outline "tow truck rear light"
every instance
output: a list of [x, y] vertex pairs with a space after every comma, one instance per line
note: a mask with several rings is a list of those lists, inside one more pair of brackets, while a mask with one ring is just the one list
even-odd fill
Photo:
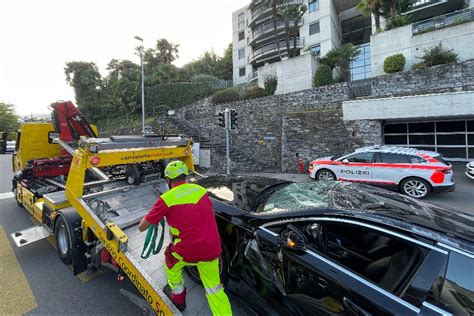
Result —
[[97, 166], [100, 162], [100, 158], [96, 156], [95, 156], [90, 159], [90, 163], [95, 166], [96, 164]]

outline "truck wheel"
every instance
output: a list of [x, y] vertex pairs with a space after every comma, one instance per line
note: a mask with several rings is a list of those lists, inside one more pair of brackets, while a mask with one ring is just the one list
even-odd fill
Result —
[[332, 181], [337, 180], [336, 176], [335, 175], [331, 170], [327, 169], [322, 169], [318, 171], [315, 176], [315, 180], [320, 181]]
[[409, 196], [413, 198], [420, 199], [424, 198], [430, 193], [431, 189], [431, 188], [430, 184], [426, 181], [420, 178], [411, 177], [413, 178], [408, 178], [403, 180], [400, 185], [400, 189], [402, 193]]
[[17, 190], [16, 187], [13, 191], [15, 198], [15, 200], [18, 206], [22, 208], [23, 208], [23, 206], [22, 202], [18, 200], [17, 194]]
[[[219, 271], [221, 283], [225, 286], [226, 285], [228, 280], [229, 260], [229, 251], [227, 247], [224, 242], [221, 244], [222, 250], [222, 251], [221, 255], [219, 259]], [[188, 266], [184, 268], [185, 273], [194, 281], [202, 286], [202, 282], [200, 278], [198, 270], [196, 266]]]
[[71, 249], [71, 240], [68, 226], [63, 216], [59, 215], [59, 216], [56, 222], [54, 234], [55, 234], [57, 252], [61, 260], [64, 264], [68, 265], [72, 262]]

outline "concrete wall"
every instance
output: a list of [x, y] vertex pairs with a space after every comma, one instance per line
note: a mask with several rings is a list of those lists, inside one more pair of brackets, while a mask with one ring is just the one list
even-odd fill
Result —
[[371, 36], [372, 72], [372, 76], [378, 76], [384, 74], [383, 67], [384, 60], [389, 56], [400, 53], [404, 54], [406, 61], [405, 69], [410, 69], [412, 65], [421, 61], [418, 57], [420, 57], [424, 54], [424, 50], [431, 48], [441, 42], [443, 46], [454, 50], [459, 56], [460, 61], [474, 59], [474, 22], [470, 22], [414, 36], [412, 34], [412, 25], [409, 25], [391, 30], [378, 33]]
[[343, 107], [345, 120], [379, 120], [402, 119], [432, 119], [442, 117], [453, 117], [474, 116], [474, 91], [466, 91], [464, 92], [459, 92], [398, 97], [344, 102]]
[[259, 86], [263, 87], [265, 77], [269, 75], [275, 75], [278, 79], [278, 84], [276, 94], [282, 94], [300, 90], [311, 89], [313, 85], [313, 75], [315, 71], [317, 63], [315, 58], [310, 54], [305, 54], [300, 56], [265, 65], [259, 68], [258, 73], [258, 82]]

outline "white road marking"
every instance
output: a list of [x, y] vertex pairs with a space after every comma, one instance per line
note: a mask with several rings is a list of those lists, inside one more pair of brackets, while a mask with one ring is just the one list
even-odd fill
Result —
[[14, 197], [14, 193], [12, 192], [7, 192], [5, 193], [0, 193], [0, 200], [12, 198]]

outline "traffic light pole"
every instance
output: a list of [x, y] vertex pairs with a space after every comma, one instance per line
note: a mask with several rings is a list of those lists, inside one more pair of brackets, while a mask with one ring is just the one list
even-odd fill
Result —
[[235, 109], [231, 109], [227, 108], [226, 109], [218, 114], [220, 123], [219, 122], [219, 126], [224, 128], [226, 133], [226, 174], [229, 175], [231, 174], [230, 166], [231, 162], [230, 157], [230, 131], [236, 129], [237, 125], [236, 123], [237, 119], [236, 117], [237, 113]]
[[[231, 174], [230, 165], [230, 134], [229, 127], [228, 125], [225, 129], [226, 133], [226, 171], [227, 175], [229, 175]], [[226, 115], [227, 119], [229, 118], [229, 115]], [[228, 109], [226, 109], [226, 112], [228, 112]], [[230, 123], [229, 121], [228, 119], [228, 123]]]

